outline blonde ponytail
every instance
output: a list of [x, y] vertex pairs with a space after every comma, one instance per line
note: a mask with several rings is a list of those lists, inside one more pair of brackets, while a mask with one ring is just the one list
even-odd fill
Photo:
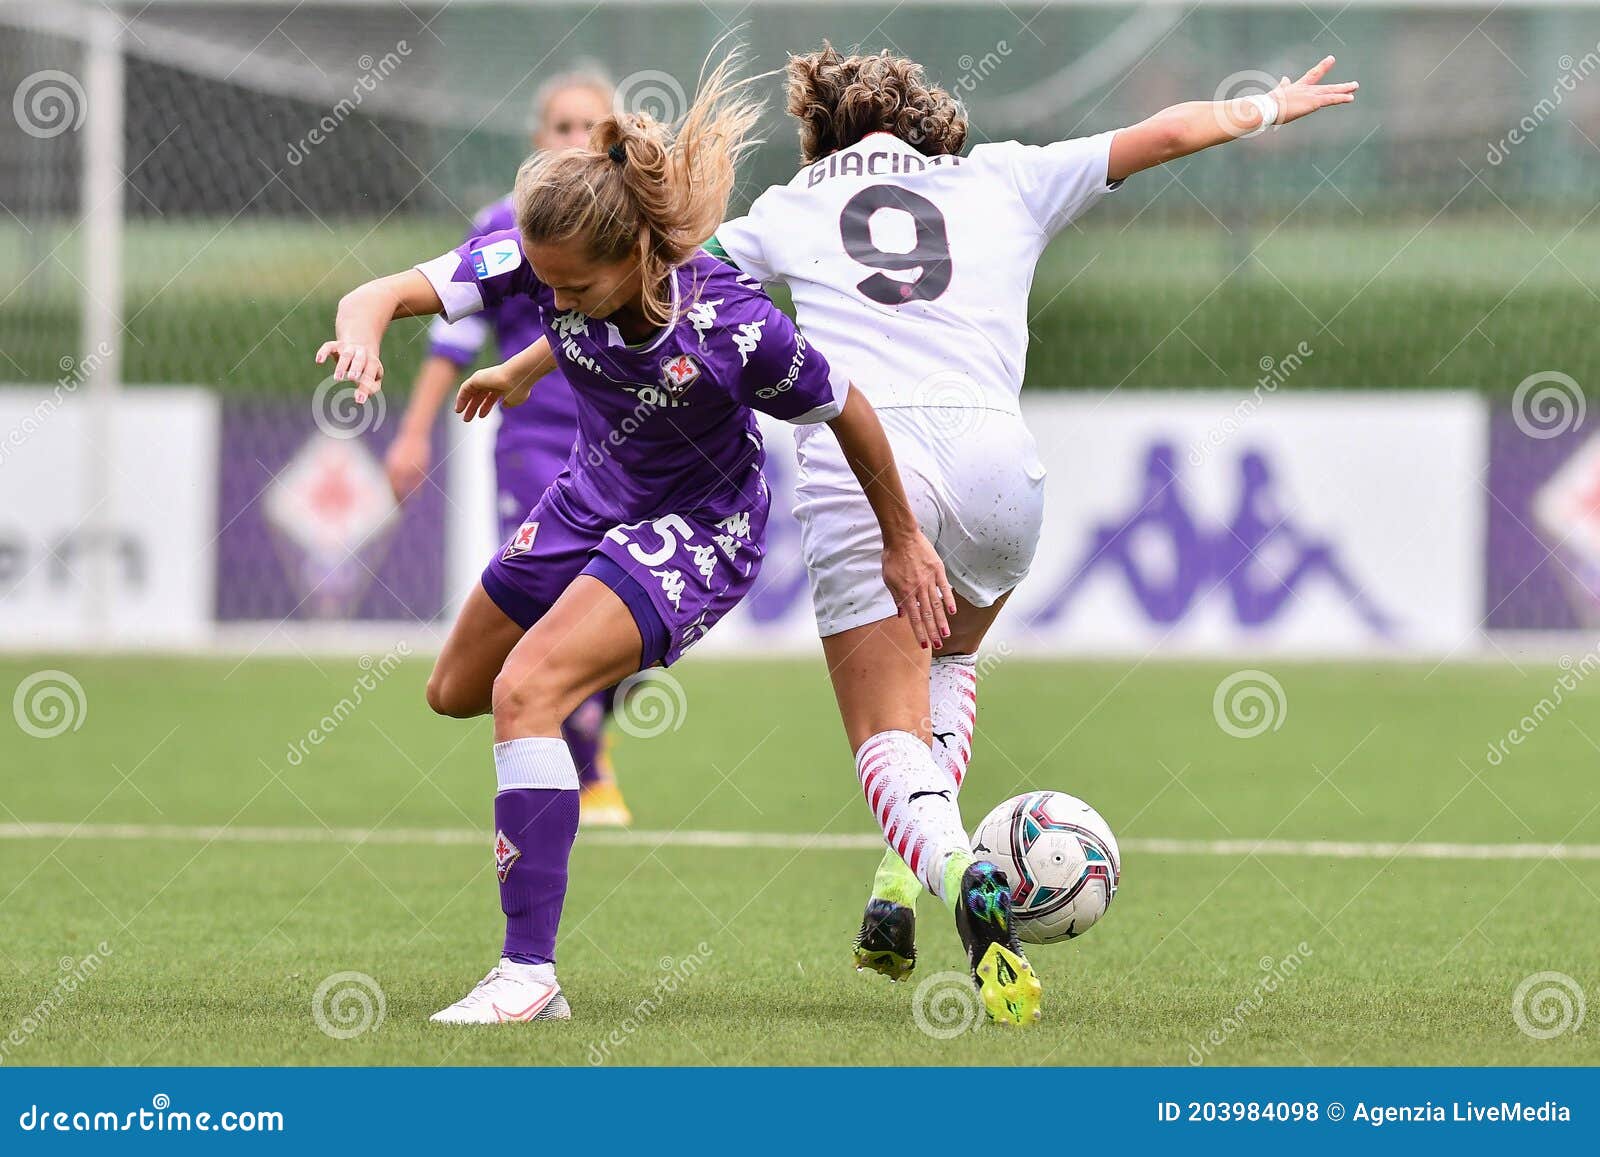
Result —
[[675, 124], [663, 124], [647, 114], [618, 111], [595, 124], [587, 147], [531, 156], [519, 169], [514, 195], [517, 224], [524, 239], [532, 244], [582, 239], [595, 261], [620, 261], [637, 254], [643, 274], [645, 316], [654, 324], [667, 324], [670, 312], [669, 272], [689, 260], [724, 220], [740, 159], [760, 142], [750, 137], [762, 114], [762, 103], [745, 95], [751, 80], [734, 79], [739, 54], [735, 49], [702, 78], [693, 104]]

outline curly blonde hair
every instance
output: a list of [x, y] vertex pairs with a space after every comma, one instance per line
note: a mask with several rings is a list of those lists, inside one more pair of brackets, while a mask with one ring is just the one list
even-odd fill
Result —
[[669, 272], [689, 260], [726, 217], [739, 159], [760, 143], [750, 137], [762, 113], [762, 105], [744, 94], [751, 81], [734, 79], [739, 54], [734, 50], [702, 79], [693, 104], [673, 125], [660, 122], [647, 114], [616, 111], [595, 124], [587, 147], [535, 154], [521, 164], [513, 191], [517, 225], [525, 242], [546, 243], [582, 238], [593, 260], [615, 262], [636, 254], [644, 275], [643, 313], [658, 326], [670, 320]]
[[843, 56], [825, 40], [820, 50], [790, 57], [787, 66], [787, 111], [798, 120], [803, 160], [808, 163], [855, 144], [871, 132], [886, 131], [930, 156], [958, 153], [965, 142], [969, 122], [964, 107], [948, 91], [929, 82], [922, 66], [913, 60], [887, 54]]

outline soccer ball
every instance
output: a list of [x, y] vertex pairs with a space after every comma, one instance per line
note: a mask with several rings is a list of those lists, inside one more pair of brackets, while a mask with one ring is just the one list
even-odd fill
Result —
[[974, 855], [989, 860], [1005, 872], [1012, 886], [1012, 904], [1019, 939], [1032, 943], [1050, 943], [1082, 935], [1102, 917], [1116, 892], [1120, 876], [1120, 855], [1115, 837], [1103, 817], [1091, 806], [1072, 795], [1051, 791], [1037, 791], [1009, 799], [987, 814], [972, 835]]

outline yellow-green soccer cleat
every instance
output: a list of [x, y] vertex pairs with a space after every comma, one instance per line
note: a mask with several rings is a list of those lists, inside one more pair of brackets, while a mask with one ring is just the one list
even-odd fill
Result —
[[957, 930], [967, 950], [974, 983], [990, 1022], [1007, 1026], [1027, 1026], [1041, 1019], [1042, 986], [1023, 954], [1013, 926], [1009, 881], [994, 864], [977, 860], [962, 873], [956, 915]]
[[874, 897], [868, 903], [853, 949], [856, 971], [868, 969], [885, 975], [892, 981], [902, 981], [915, 968], [915, 912], [912, 908]]

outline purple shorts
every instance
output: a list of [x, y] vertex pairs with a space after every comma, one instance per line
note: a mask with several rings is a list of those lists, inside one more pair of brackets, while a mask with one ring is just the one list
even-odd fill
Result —
[[643, 640], [641, 667], [672, 664], [743, 598], [755, 582], [762, 560], [768, 497], [764, 487], [751, 508], [723, 516], [703, 511], [671, 514], [620, 526], [577, 505], [566, 486], [553, 486], [546, 491], [482, 574], [483, 589], [504, 613], [526, 630], [545, 614], [575, 578], [584, 573], [597, 578], [619, 595], [632, 613]]

